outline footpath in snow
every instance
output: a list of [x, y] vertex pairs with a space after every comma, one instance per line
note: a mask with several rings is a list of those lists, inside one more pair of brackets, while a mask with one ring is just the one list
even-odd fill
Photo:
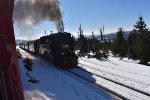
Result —
[[[80, 84], [80, 81], [76, 80], [64, 73], [66, 71], [62, 71], [62, 69], [59, 69], [54, 66], [54, 65], [49, 63], [49, 62], [42, 59], [38, 57], [35, 58], [34, 56], [21, 49], [20, 48], [20, 53], [21, 53], [23, 58], [19, 59], [17, 60], [19, 61], [20, 71], [22, 82], [24, 92], [25, 100], [110, 100], [115, 99], [107, 93], [100, 89], [96, 90], [97, 92], [94, 91], [90, 88], [82, 83], [82, 81]], [[28, 57], [34, 61], [33, 68], [32, 66], [32, 71], [27, 71], [25, 67], [24, 66], [23, 57], [24, 58], [27, 57]], [[38, 80], [38, 82], [36, 83], [27, 82], [31, 77], [36, 80]]]

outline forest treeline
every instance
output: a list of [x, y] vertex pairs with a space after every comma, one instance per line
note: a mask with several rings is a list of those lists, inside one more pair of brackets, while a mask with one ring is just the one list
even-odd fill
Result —
[[100, 29], [100, 33], [99, 34], [100, 40], [96, 39], [94, 34], [92, 31], [92, 38], [87, 38], [84, 34], [80, 24], [79, 32], [79, 36], [75, 43], [75, 49], [78, 50], [79, 50], [79, 55], [83, 56], [89, 54], [89, 52], [91, 52], [93, 53], [93, 57], [99, 58], [102, 57], [107, 58], [109, 54], [111, 54], [116, 57], [120, 57], [120, 59], [123, 59], [124, 57], [128, 57], [128, 59], [139, 60], [141, 64], [143, 64], [147, 65], [150, 60], [150, 30], [147, 26], [142, 16], [140, 16], [138, 20], [135, 24], [132, 30], [132, 32], [131, 30], [127, 39], [124, 38], [125, 31], [122, 27], [118, 28], [117, 32], [116, 33], [116, 37], [114, 41], [107, 39], [106, 41], [104, 33], [104, 27]]

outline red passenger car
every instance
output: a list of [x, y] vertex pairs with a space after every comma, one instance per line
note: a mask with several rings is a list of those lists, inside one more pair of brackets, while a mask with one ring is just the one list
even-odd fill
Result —
[[15, 42], [13, 26], [12, 15], [14, 1], [12, 0], [0, 0], [0, 100], [24, 100], [24, 98], [22, 88], [21, 80], [19, 70], [16, 53], [16, 46]]

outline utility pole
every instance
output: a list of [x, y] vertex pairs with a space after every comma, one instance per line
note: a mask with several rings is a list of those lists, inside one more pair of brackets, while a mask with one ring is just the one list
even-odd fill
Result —
[[45, 29], [45, 31], [45, 37], [47, 34]]
[[105, 41], [105, 35], [104, 28], [104, 24], [103, 27], [103, 33], [104, 43]]
[[103, 44], [103, 35], [101, 27], [100, 30], [101, 41]]
[[82, 28], [80, 23], [79, 32], [80, 37], [82, 33]]
[[92, 47], [95, 52], [95, 43], [94, 45], [95, 39], [94, 32], [92, 30]]

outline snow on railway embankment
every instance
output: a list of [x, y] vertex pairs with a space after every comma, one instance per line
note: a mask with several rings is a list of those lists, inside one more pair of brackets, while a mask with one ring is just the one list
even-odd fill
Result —
[[[107, 93], [102, 90], [96, 90], [100, 92], [96, 92], [86, 86], [78, 81], [73, 79], [73, 78], [64, 73], [61, 69], [55, 68], [55, 66], [47, 61], [28, 53], [25, 51], [21, 49], [20, 50], [21, 53], [23, 58], [22, 58], [17, 61], [19, 61], [20, 71], [22, 82], [23, 88], [24, 90], [25, 100], [109, 100], [113, 98]], [[32, 71], [27, 71], [25, 67], [24, 66], [23, 57], [24, 58], [27, 57], [33, 60]], [[33, 83], [29, 81], [31, 78], [37, 80], [39, 81], [37, 83]]]

